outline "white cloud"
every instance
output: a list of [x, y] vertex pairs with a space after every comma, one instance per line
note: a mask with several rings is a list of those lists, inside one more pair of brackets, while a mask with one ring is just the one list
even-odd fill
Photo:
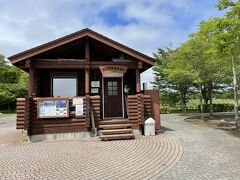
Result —
[[[10, 56], [19, 52], [62, 36], [79, 30], [83, 28], [88, 27], [128, 46], [151, 56], [154, 51], [159, 47], [165, 48], [172, 43], [175, 47], [181, 42], [185, 41], [189, 33], [196, 29], [197, 24], [202, 18], [206, 18], [210, 15], [214, 15], [216, 11], [213, 7], [209, 7], [204, 5], [200, 6], [201, 2], [196, 5], [196, 0], [177, 0], [173, 1], [165, 0], [154, 0], [150, 1], [144, 0], [135, 1], [123, 0], [107, 0], [103, 1], [95, 0], [86, 1], [72, 0], [34, 0], [24, 0], [20, 1], [16, 0], [10, 1], [0, 1], [1, 12], [0, 21], [0, 52], [6, 56]], [[130, 23], [121, 24], [108, 22], [102, 13], [111, 9], [115, 11], [118, 18]], [[148, 81], [151, 73], [150, 69], [143, 78], [143, 82]]]

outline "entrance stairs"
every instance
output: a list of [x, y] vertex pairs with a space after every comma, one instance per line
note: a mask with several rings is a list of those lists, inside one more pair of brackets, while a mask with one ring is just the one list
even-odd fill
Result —
[[100, 121], [99, 128], [99, 134], [100, 134], [99, 138], [102, 140], [117, 140], [134, 139], [135, 137], [133, 133], [132, 126], [132, 125], [128, 119], [113, 119], [111, 120], [106, 120]]

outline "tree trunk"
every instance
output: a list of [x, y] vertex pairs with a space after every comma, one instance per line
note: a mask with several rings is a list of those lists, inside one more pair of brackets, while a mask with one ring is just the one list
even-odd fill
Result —
[[208, 93], [208, 87], [206, 83], [204, 83], [201, 88], [202, 92], [201, 90], [202, 94], [202, 98], [205, 105], [207, 105], [209, 100]]
[[207, 105], [208, 103], [208, 99], [207, 99], [203, 97], [204, 104]]
[[204, 117], [203, 103], [202, 90], [202, 88], [200, 84], [199, 85], [199, 95], [200, 105], [201, 119], [205, 118]]
[[181, 92], [181, 96], [180, 94], [181, 98], [181, 106], [182, 112], [186, 112], [186, 108], [187, 110], [186, 105], [186, 93], [185, 92]]
[[185, 112], [187, 112], [186, 99], [185, 95], [184, 94], [183, 105], [183, 112], [187, 113]]
[[8, 108], [8, 112], [10, 112], [10, 108], [9, 101], [7, 105]]
[[234, 114], [236, 122], [236, 127], [238, 130], [239, 126], [239, 120], [238, 105], [238, 95], [237, 80], [237, 76], [236, 65], [236, 61], [235, 57], [232, 57], [232, 67], [233, 77], [233, 81], [234, 97]]
[[212, 99], [213, 101], [212, 95], [212, 91], [211, 89], [210, 96], [210, 117], [213, 117], [213, 106]]

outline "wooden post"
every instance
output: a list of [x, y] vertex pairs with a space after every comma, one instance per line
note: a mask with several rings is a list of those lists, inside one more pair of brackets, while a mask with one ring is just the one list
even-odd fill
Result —
[[142, 125], [144, 121], [144, 116], [143, 101], [141, 91], [140, 76], [140, 70], [142, 67], [142, 62], [138, 61], [138, 64], [136, 70], [136, 92], [137, 96], [138, 112], [138, 125]]
[[142, 93], [139, 93], [137, 96], [138, 110], [138, 121], [140, 125], [143, 125], [144, 123], [144, 101]]
[[90, 114], [89, 110], [90, 102], [90, 69], [89, 60], [90, 56], [89, 47], [89, 39], [90, 38], [86, 37], [85, 46], [85, 88], [86, 104], [86, 123], [88, 128], [90, 128]]
[[86, 37], [85, 46], [85, 63], [89, 63], [90, 55], [89, 41], [89, 39], [90, 38]]
[[89, 61], [90, 54], [89, 49], [89, 41], [88, 37], [86, 37], [85, 46], [85, 94], [89, 94], [90, 92], [89, 87], [90, 89], [90, 74], [89, 70], [90, 72], [89, 68], [90, 70]]
[[140, 71], [137, 67], [136, 72], [136, 92], [137, 94], [140, 93], [141, 89], [140, 84]]
[[136, 72], [136, 92], [137, 94], [141, 92], [141, 88], [140, 77], [140, 69], [142, 69], [142, 62], [140, 61], [139, 60], [137, 65]]
[[86, 95], [90, 93], [90, 76], [89, 69], [86, 69], [89, 67], [86, 67], [85, 72], [85, 93]]
[[29, 70], [29, 89], [28, 87], [29, 91], [29, 96], [36, 97], [36, 86], [35, 81], [36, 71], [33, 67], [31, 62], [30, 59], [27, 59], [25, 63], [25, 65]]
[[33, 111], [32, 113], [33, 105], [33, 98], [30, 96], [26, 98], [25, 105], [25, 116], [24, 129], [27, 130], [27, 135], [31, 135], [31, 123], [33, 115], [32, 116]]
[[89, 113], [90, 99], [89, 88], [90, 84], [89, 71], [88, 67], [86, 67], [85, 72], [85, 88], [86, 104], [86, 121], [88, 122], [86, 122], [88, 129], [90, 126], [90, 111]]

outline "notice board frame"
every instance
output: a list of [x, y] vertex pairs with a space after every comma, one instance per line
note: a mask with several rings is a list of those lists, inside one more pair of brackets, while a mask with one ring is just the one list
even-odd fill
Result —
[[[37, 118], [40, 119], [55, 118], [68, 118], [69, 116], [69, 111], [70, 113], [69, 108], [70, 108], [69, 103], [69, 98], [38, 98], [37, 101]], [[43, 101], [66, 101], [67, 107], [67, 114], [65, 115], [47, 116], [39, 116], [39, 113], [40, 107], [39, 107], [41, 102], [45, 102]]]

